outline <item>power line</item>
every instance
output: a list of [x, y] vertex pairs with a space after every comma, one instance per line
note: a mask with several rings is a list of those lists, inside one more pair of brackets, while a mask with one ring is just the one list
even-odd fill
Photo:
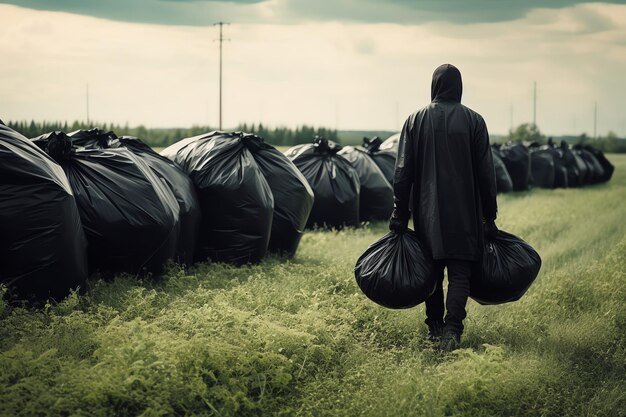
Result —
[[224, 41], [228, 41], [231, 39], [225, 39], [223, 36], [223, 25], [229, 25], [230, 23], [221, 22], [221, 21], [214, 24], [213, 26], [219, 25], [219, 39], [216, 41], [219, 41], [219, 130], [222, 130], [222, 66], [223, 68], [222, 61], [222, 47]]

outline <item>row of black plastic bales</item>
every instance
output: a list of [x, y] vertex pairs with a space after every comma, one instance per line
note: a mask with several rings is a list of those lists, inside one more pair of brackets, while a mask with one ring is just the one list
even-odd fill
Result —
[[492, 152], [496, 175], [498, 193], [527, 190], [532, 187], [553, 189], [558, 188], [575, 188], [609, 181], [615, 168], [600, 150], [590, 145], [576, 145], [572, 148], [564, 141], [558, 146], [552, 143], [541, 145], [537, 143], [526, 144], [516, 143], [501, 145], [492, 145]]
[[[492, 145], [492, 155], [496, 173], [497, 187], [499, 193], [527, 190], [532, 187], [543, 188], [575, 188], [609, 181], [614, 171], [614, 167], [601, 151], [591, 145], [576, 145], [571, 148], [567, 142], [562, 141], [559, 147], [551, 142], [545, 145], [537, 143], [522, 144], [518, 143], [512, 143], [501, 145]], [[397, 150], [400, 134], [396, 134], [386, 140], [379, 148]]]
[[312, 228], [358, 226], [362, 221], [388, 220], [393, 208], [393, 191], [392, 184], [396, 153], [392, 151], [386, 151], [379, 149], [382, 142], [379, 138], [364, 138], [363, 146], [343, 146], [320, 137], [314, 139], [313, 143], [300, 145], [290, 148], [286, 154], [308, 181], [315, 195], [315, 201], [306, 226]]
[[296, 167], [281, 153], [252, 134], [216, 132], [184, 140], [163, 151], [171, 160], [155, 152], [137, 138], [123, 137], [96, 129], [71, 133], [53, 132], [30, 140], [4, 126], [0, 126], [0, 167], [3, 179], [0, 186], [0, 281], [11, 288], [15, 297], [40, 299], [64, 297], [70, 289], [82, 285], [91, 273], [98, 271], [105, 275], [121, 273], [160, 275], [169, 259], [186, 265], [209, 259], [237, 264], [259, 261], [270, 250], [291, 256], [295, 253], [313, 202], [313, 192]]

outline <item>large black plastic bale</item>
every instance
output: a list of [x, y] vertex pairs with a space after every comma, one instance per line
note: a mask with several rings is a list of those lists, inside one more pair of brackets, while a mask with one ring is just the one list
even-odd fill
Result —
[[367, 151], [369, 155], [374, 161], [383, 173], [388, 182], [393, 186], [394, 181], [395, 167], [397, 156], [397, 145], [395, 151], [393, 148], [389, 149], [385, 149], [381, 148], [383, 142], [377, 137], [372, 138], [364, 138], [363, 146]]
[[540, 151], [549, 153], [552, 157], [554, 162], [555, 167], [554, 184], [554, 188], [568, 188], [568, 172], [567, 165], [564, 159], [562, 150], [551, 145], [540, 146]]
[[496, 177], [496, 188], [498, 193], [507, 193], [513, 191], [513, 184], [511, 178], [503, 161], [502, 160], [499, 150], [497, 148], [491, 147], [492, 154], [492, 158], [494, 166]]
[[574, 188], [585, 186], [587, 180], [588, 170], [587, 166], [582, 159], [572, 151], [567, 143], [563, 141], [560, 147], [563, 156], [562, 157], [563, 163], [567, 170], [568, 176], [568, 186]]
[[296, 146], [288, 150], [286, 154], [308, 181], [315, 195], [315, 200], [306, 227], [329, 227], [340, 228], [344, 226], [359, 226], [359, 213], [360, 183], [358, 174], [347, 159], [337, 154], [341, 150], [341, 146], [331, 141], [323, 139], [316, 139], [314, 143]]
[[401, 234], [390, 232], [374, 243], [359, 257], [355, 267], [355, 277], [358, 285], [367, 297], [378, 304], [389, 308], [400, 309], [413, 307], [423, 302], [435, 291], [436, 281], [433, 272], [433, 263], [432, 258], [425, 246], [418, 239], [417, 235], [410, 229]]
[[397, 153], [398, 151], [399, 144], [401, 133], [396, 133], [387, 138], [380, 146], [380, 149], [385, 150], [391, 150]]
[[610, 180], [612, 176], [615, 169], [613, 165], [606, 157], [602, 151], [596, 148], [591, 145], [583, 145], [582, 148], [590, 153], [594, 156], [601, 166], [603, 170], [603, 175], [599, 178], [599, 182], [606, 182]]
[[523, 144], [512, 144], [508, 145], [503, 145], [500, 149], [501, 156], [504, 163], [511, 178], [514, 191], [523, 191], [528, 189], [530, 184], [531, 168], [531, 163], [529, 150]]
[[594, 154], [589, 151], [581, 146], [577, 144], [574, 148], [575, 154], [579, 156], [587, 164], [588, 168], [588, 183], [592, 184], [601, 183], [605, 175], [604, 169], [602, 165], [598, 160]]
[[264, 143], [259, 137], [256, 141], [251, 139], [247, 142], [255, 160], [262, 172], [272, 192], [274, 203], [274, 208], [271, 233], [268, 249], [271, 252], [293, 257], [296, 252], [307, 223], [314, 201], [314, 193], [307, 180], [294, 164], [281, 152], [272, 146]]
[[541, 150], [535, 150], [530, 153], [531, 157], [531, 175], [532, 185], [536, 187], [552, 189], [555, 188], [555, 162], [553, 156], [549, 151]]
[[366, 150], [358, 147], [346, 146], [338, 153], [349, 161], [358, 173], [360, 185], [359, 215], [360, 221], [383, 220], [388, 220], [393, 210], [393, 189], [378, 166], [368, 154]]
[[215, 131], [190, 138], [184, 139], [163, 150], [161, 154], [178, 163], [191, 179], [196, 187], [202, 212], [202, 222], [196, 259], [201, 261], [208, 259], [240, 265], [259, 262], [266, 254], [270, 238], [274, 208], [274, 199], [269, 185], [249, 146], [256, 137], [238, 132], [223, 132]]
[[134, 274], [149, 272], [157, 275], [161, 274], [166, 263], [174, 258], [179, 234], [179, 205], [171, 190], [153, 171], [144, 160], [125, 148], [107, 148], [108, 141], [116, 137], [113, 133], [94, 129], [89, 131], [72, 132], [76, 140], [62, 132], [49, 133], [34, 139], [35, 143], [43, 149], [61, 165], [67, 176], [75, 196], [81, 219], [88, 240], [88, 256], [90, 269], [110, 273], [124, 272]]
[[541, 259], [538, 253], [527, 243], [518, 237], [500, 230], [494, 238], [486, 239], [481, 262], [474, 269], [470, 283], [470, 297], [482, 304], [500, 304], [519, 300], [526, 292], [537, 276], [541, 266]]
[[25, 137], [4, 125], [0, 125], [0, 282], [8, 286], [17, 297], [44, 300], [48, 297], [61, 298], [68, 294], [69, 290], [84, 284], [87, 278], [87, 268], [86, 243], [75, 198], [65, 173], [54, 161]]
[[156, 152], [149, 146], [136, 137], [123, 136], [116, 140], [110, 142], [109, 146], [123, 146], [145, 161], [155, 174], [167, 184], [178, 202], [180, 210], [180, 233], [177, 240], [177, 248], [174, 261], [187, 265], [191, 265], [193, 261], [201, 219], [201, 210], [193, 182], [181, 169], [176, 163]]

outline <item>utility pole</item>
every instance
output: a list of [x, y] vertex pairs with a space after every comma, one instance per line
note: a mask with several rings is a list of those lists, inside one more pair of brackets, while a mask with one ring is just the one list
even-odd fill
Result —
[[514, 125], [513, 118], [513, 104], [511, 104], [510, 107], [510, 130], [512, 133], [513, 129], [513, 123]]
[[537, 85], [535, 80], [534, 84], [533, 97], [533, 124], [536, 128], [536, 110], [537, 92]]
[[597, 101], [595, 102], [594, 103], [594, 140], [597, 139]]
[[90, 116], [89, 113], [89, 84], [86, 84], [86, 120], [89, 125]]
[[216, 41], [219, 41], [219, 130], [222, 130], [222, 49], [223, 41], [228, 41], [229, 39], [223, 38], [223, 25], [227, 25], [230, 23], [226, 23], [221, 21], [214, 24], [214, 26], [219, 25], [219, 39]]

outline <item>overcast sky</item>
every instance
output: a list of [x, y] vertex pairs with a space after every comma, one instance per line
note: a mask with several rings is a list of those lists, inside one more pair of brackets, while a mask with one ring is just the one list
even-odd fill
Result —
[[0, 0], [0, 119], [71, 120], [86, 118], [86, 88], [89, 84], [89, 108], [91, 120], [157, 127], [183, 127], [195, 124], [218, 125], [218, 29], [210, 24], [220, 20], [232, 23], [225, 27], [224, 62], [224, 128], [243, 122], [293, 126], [304, 124], [342, 129], [397, 130], [407, 115], [430, 102], [430, 81], [433, 69], [442, 63], [453, 63], [462, 71], [464, 82], [463, 103], [484, 115], [491, 133], [506, 133], [510, 126], [533, 121], [533, 82], [537, 81], [537, 125], [547, 135], [593, 133], [594, 101], [598, 106], [598, 134], [612, 130], [626, 137], [626, 1], [607, 2], [487, 0], [245, 0], [217, 1], [195, 0]]

